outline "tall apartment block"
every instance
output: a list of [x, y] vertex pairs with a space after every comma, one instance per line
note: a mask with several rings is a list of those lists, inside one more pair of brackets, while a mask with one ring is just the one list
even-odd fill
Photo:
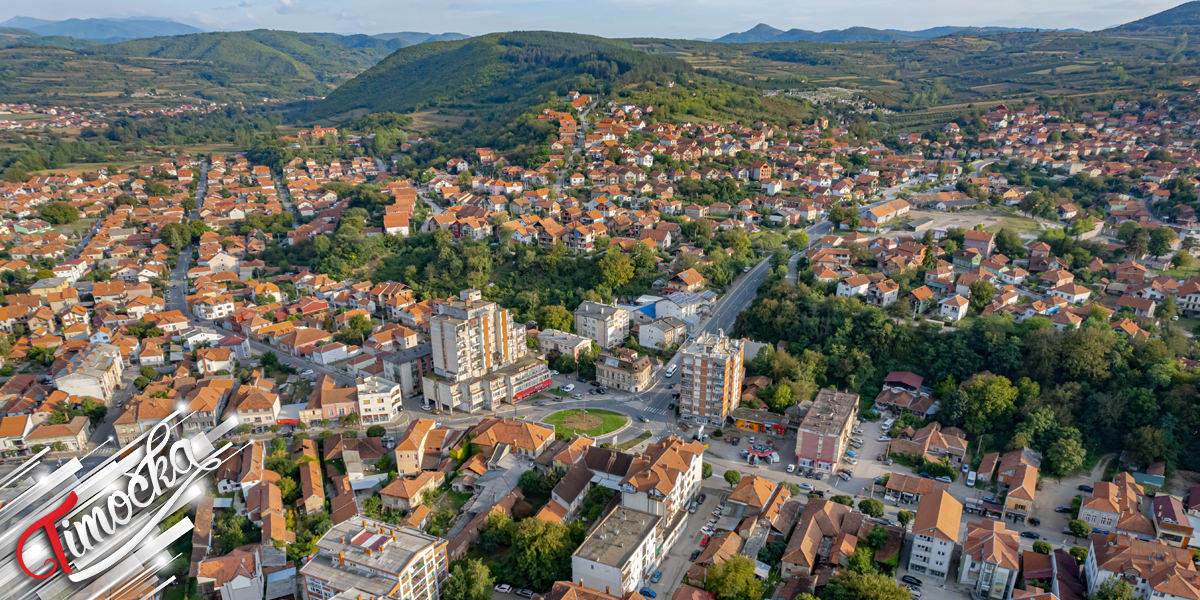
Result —
[[514, 402], [549, 386], [551, 382], [548, 367], [528, 353], [525, 327], [515, 323], [511, 313], [493, 302], [483, 300], [480, 290], [468, 289], [461, 292], [459, 298], [440, 304], [430, 320], [433, 372], [423, 378], [423, 389], [426, 400], [446, 409], [473, 412], [497, 409], [502, 402]]
[[687, 344], [682, 350], [681, 367], [682, 372], [679, 405], [682, 416], [691, 420], [710, 423], [714, 425], [722, 425], [739, 403], [744, 372], [743, 360], [744, 346], [743, 341], [730, 339], [719, 332], [715, 334], [704, 334]]

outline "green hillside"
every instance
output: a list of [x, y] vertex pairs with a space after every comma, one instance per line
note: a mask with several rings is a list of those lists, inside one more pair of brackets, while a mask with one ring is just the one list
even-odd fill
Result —
[[1200, 31], [1200, 1], [1193, 0], [1179, 5], [1172, 8], [1114, 28], [1107, 31], [1129, 33], [1149, 33], [1188, 32], [1195, 33]]
[[254, 101], [265, 97], [289, 99], [322, 94], [372, 65], [391, 51], [386, 41], [369, 41], [346, 36], [266, 30], [194, 34], [140, 39], [111, 44], [64, 49], [58, 38], [32, 37], [11, 30], [0, 32], [0, 101], [69, 102], [97, 102], [129, 104], [156, 104], [200, 100], [225, 101]]
[[432, 107], [448, 107], [476, 113], [517, 112], [573, 89], [590, 92], [602, 92], [624, 83], [653, 79], [670, 80], [692, 72], [685, 62], [672, 58], [654, 56], [635, 50], [624, 42], [583, 35], [548, 32], [508, 32], [454, 41], [437, 42], [403, 48], [340, 87], [312, 109], [313, 117], [330, 117], [357, 110], [405, 112]]
[[313, 34], [270, 30], [253, 30], [241, 32], [223, 32], [139, 39], [103, 46], [98, 53], [112, 56], [125, 57], [129, 56], [191, 60], [204, 62], [234, 71], [252, 71], [270, 76], [291, 76], [327, 82], [338, 81], [375, 63], [388, 49], [381, 46], [370, 48], [351, 48]]

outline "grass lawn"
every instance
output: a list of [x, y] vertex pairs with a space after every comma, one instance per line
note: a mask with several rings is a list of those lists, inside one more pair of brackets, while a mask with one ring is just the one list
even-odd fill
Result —
[[546, 417], [543, 421], [554, 426], [557, 432], [569, 435], [584, 435], [593, 437], [610, 433], [624, 426], [630, 420], [627, 416], [611, 411], [599, 409], [571, 409], [556, 412]]
[[1041, 231], [1037, 221], [1023, 217], [1002, 216], [997, 224], [985, 227], [988, 232], [996, 232], [1002, 229], [1008, 229], [1018, 234], [1027, 233], [1035, 234]]
[[622, 443], [618, 445], [620, 450], [628, 450], [633, 447], [650, 438], [652, 434], [649, 430], [644, 431], [636, 437], [628, 441]]

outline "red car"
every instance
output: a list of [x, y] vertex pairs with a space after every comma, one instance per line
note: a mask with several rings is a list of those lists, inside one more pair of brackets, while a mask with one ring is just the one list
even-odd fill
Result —
[[706, 535], [701, 539], [700, 546], [703, 547], [707, 546], [712, 536]]

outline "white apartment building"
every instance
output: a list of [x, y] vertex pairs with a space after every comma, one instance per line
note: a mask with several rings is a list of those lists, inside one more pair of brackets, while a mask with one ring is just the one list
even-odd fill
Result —
[[729, 339], [719, 332], [715, 334], [704, 334], [684, 346], [681, 357], [682, 371], [679, 406], [681, 414], [684, 418], [721, 426], [739, 404], [744, 372], [743, 360], [744, 346], [742, 341]]
[[356, 383], [358, 410], [362, 423], [366, 424], [388, 422], [398, 418], [403, 407], [402, 403], [403, 399], [400, 385], [392, 381], [376, 376], [359, 377]]
[[622, 345], [629, 336], [630, 328], [630, 313], [625, 309], [610, 305], [585, 300], [574, 312], [576, 332], [580, 335], [593, 339], [603, 348], [612, 348]]
[[921, 498], [913, 525], [913, 541], [908, 568], [911, 571], [924, 574], [943, 582], [950, 570], [950, 560], [957, 543], [961, 521], [962, 505], [947, 492], [940, 489]]
[[327, 600], [350, 589], [356, 589], [364, 596], [394, 598], [436, 600], [440, 597], [440, 585], [448, 576], [447, 541], [406, 526], [396, 526], [357, 515], [331, 527], [317, 543], [317, 553], [299, 570], [305, 581], [305, 597], [309, 600]]
[[1020, 546], [1018, 533], [1005, 527], [1004, 523], [989, 519], [980, 522], [968, 523], [966, 540], [961, 555], [959, 583], [973, 586], [975, 597], [1005, 599], [1011, 598], [1020, 568]]
[[549, 386], [551, 382], [548, 367], [528, 355], [525, 327], [514, 323], [512, 313], [492, 302], [483, 300], [480, 290], [468, 289], [461, 292], [459, 298], [439, 305], [437, 314], [430, 318], [433, 374], [423, 377], [423, 389], [426, 400], [448, 409], [472, 412], [495, 409], [504, 401], [513, 402]]
[[621, 596], [641, 588], [646, 573], [653, 572], [661, 557], [659, 553], [660, 539], [656, 533], [662, 517], [619, 505], [600, 521], [571, 557], [572, 581], [597, 591], [606, 590], [612, 595]]

